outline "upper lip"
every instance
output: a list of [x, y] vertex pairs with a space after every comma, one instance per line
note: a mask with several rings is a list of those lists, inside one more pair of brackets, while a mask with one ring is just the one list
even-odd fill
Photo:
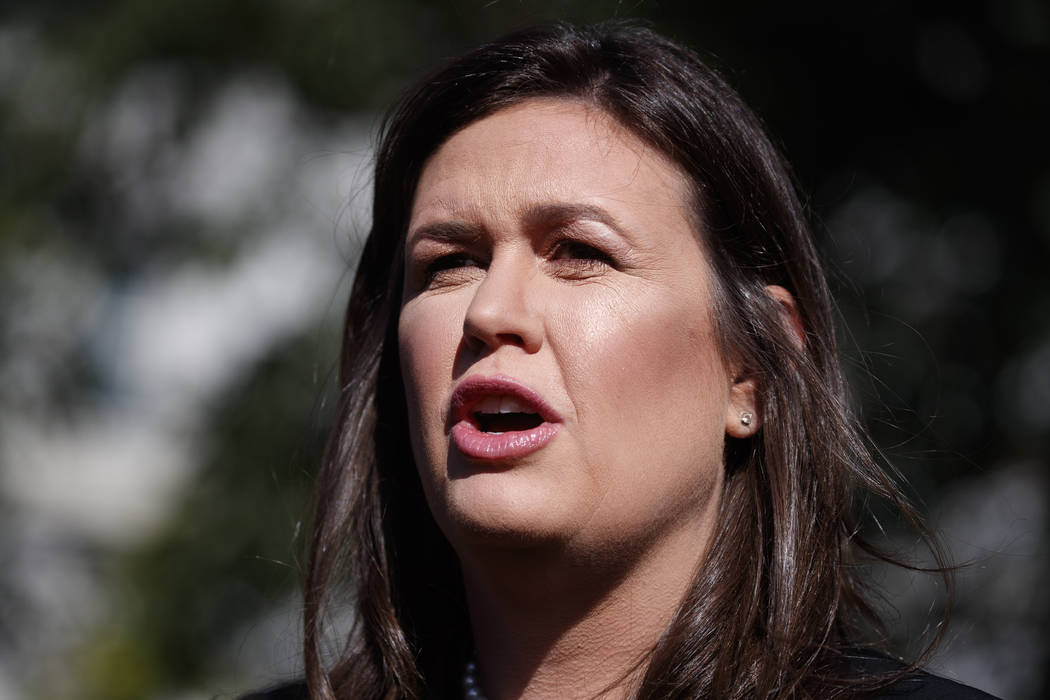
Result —
[[537, 392], [515, 379], [502, 375], [474, 376], [462, 380], [451, 395], [451, 414], [455, 422], [470, 418], [473, 408], [486, 398], [497, 396], [511, 397], [528, 408], [529, 412], [536, 412], [544, 422], [561, 422], [561, 417]]

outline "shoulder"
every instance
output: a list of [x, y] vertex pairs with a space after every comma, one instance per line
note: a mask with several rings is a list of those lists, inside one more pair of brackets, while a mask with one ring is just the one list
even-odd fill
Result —
[[996, 700], [994, 696], [969, 686], [924, 672], [920, 672], [898, 682], [876, 697], [888, 700], [897, 698], [911, 700]]
[[[875, 698], [887, 700], [997, 700], [994, 696], [969, 686], [923, 671], [914, 671], [877, 694]], [[899, 673], [904, 667], [897, 661], [873, 651], [863, 650], [851, 655], [850, 662], [857, 675], [873, 677], [888, 674]]]
[[309, 700], [309, 694], [305, 682], [300, 681], [273, 687], [264, 690], [253, 692], [242, 696], [237, 700]]
[[[997, 700], [994, 696], [966, 685], [922, 671], [918, 671], [898, 681], [875, 696], [876, 700]], [[899, 671], [902, 667], [897, 661], [873, 652], [864, 651], [856, 654], [850, 659], [853, 669], [862, 676], [876, 676]], [[243, 695], [237, 700], [310, 700], [305, 682], [299, 681]]]

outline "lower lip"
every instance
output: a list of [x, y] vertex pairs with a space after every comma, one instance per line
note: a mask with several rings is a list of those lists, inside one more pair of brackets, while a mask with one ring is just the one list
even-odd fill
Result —
[[522, 431], [510, 431], [502, 433], [489, 433], [481, 431], [471, 421], [463, 420], [454, 425], [451, 430], [451, 437], [457, 448], [468, 458], [480, 460], [509, 460], [523, 458], [541, 449], [553, 439], [560, 429], [560, 424], [545, 422], [534, 428]]

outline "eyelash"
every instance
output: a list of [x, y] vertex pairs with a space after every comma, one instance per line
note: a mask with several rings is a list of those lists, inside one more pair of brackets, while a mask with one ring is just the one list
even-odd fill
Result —
[[[615, 267], [612, 257], [600, 249], [590, 244], [575, 239], [566, 239], [556, 244], [553, 250], [552, 259], [559, 260], [574, 261], [582, 263], [606, 265], [610, 267]], [[569, 257], [563, 258], [559, 256], [563, 253], [569, 253]]]
[[[611, 256], [597, 247], [575, 239], [564, 239], [553, 244], [547, 259], [563, 269], [568, 268], [568, 276], [581, 275], [607, 268], [616, 268], [615, 262]], [[431, 287], [442, 273], [450, 274], [470, 268], [482, 268], [487, 266], [467, 252], [457, 251], [435, 257], [424, 265], [424, 287]]]
[[426, 286], [430, 286], [441, 273], [452, 272], [463, 268], [478, 267], [482, 266], [475, 259], [465, 252], [456, 252], [438, 256], [425, 265], [424, 272], [425, 282]]

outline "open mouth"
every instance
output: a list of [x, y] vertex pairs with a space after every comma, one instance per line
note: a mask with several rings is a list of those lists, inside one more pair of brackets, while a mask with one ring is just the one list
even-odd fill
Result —
[[481, 401], [472, 411], [472, 415], [477, 422], [478, 427], [483, 433], [500, 434], [507, 432], [530, 430], [539, 426], [544, 422], [539, 414], [530, 410], [513, 397], [505, 396], [490, 396]]
[[512, 378], [498, 375], [491, 377], [469, 377], [456, 388], [451, 399], [451, 413], [454, 422], [450, 428], [451, 439], [461, 454], [471, 459], [492, 463], [523, 458], [542, 448], [556, 436], [561, 428], [561, 417], [536, 392]]
[[478, 421], [480, 430], [487, 433], [500, 434], [507, 432], [529, 430], [538, 426], [543, 422], [537, 414], [521, 413], [511, 414], [482, 414], [476, 416]]

